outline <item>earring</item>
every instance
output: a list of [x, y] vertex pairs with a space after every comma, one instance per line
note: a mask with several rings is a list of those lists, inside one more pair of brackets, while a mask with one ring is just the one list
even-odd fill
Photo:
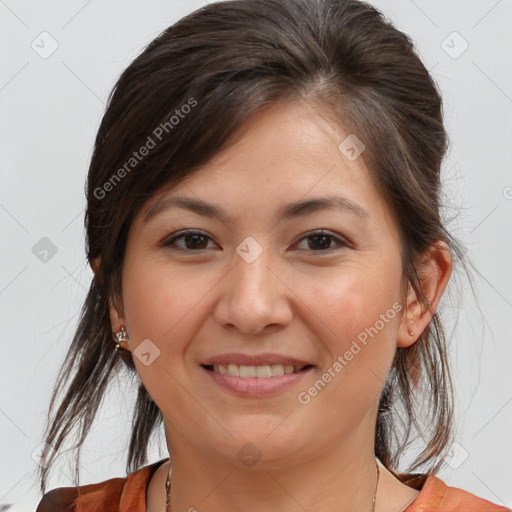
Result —
[[408, 333], [410, 336], [414, 336], [414, 331], [410, 329], [408, 329]]
[[122, 350], [126, 350], [126, 348], [122, 345], [127, 342], [129, 338], [126, 330], [125, 326], [121, 326], [120, 331], [113, 333], [114, 335], [114, 339], [116, 342], [115, 350], [116, 352], [121, 349]]

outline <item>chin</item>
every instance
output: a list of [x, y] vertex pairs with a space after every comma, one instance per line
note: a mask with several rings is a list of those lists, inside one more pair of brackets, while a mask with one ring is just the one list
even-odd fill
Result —
[[[273, 431], [268, 428], [258, 429], [254, 428], [238, 431], [230, 431], [234, 437], [230, 439], [228, 445], [221, 446], [217, 446], [216, 449], [222, 449], [222, 455], [227, 458], [233, 463], [240, 467], [255, 468], [265, 470], [279, 469], [297, 463], [299, 458], [306, 457], [304, 453], [301, 457], [297, 457], [298, 453], [304, 450], [310, 443], [305, 442], [301, 443], [298, 435], [290, 437], [288, 433], [285, 435], [279, 433], [279, 428]], [[236, 459], [232, 460], [234, 454]], [[293, 438], [293, 442], [289, 441]]]

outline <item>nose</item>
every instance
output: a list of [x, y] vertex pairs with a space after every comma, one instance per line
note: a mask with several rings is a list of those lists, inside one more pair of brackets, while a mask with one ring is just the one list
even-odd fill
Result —
[[254, 261], [246, 260], [237, 254], [234, 255], [232, 268], [220, 286], [221, 297], [215, 308], [215, 317], [218, 323], [226, 328], [236, 328], [242, 332], [250, 334], [257, 334], [273, 329], [283, 328], [290, 323], [293, 315], [290, 300], [293, 295], [279, 272], [277, 263], [271, 256], [269, 251], [265, 249]]

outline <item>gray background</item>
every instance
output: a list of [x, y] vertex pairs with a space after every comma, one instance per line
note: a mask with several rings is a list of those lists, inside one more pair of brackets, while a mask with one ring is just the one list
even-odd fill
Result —
[[[108, 94], [122, 70], [136, 57], [143, 47], [174, 21], [204, 3], [199, 1], [6, 1], [0, 1], [1, 72], [0, 76], [1, 140], [0, 239], [0, 309], [2, 332], [0, 419], [0, 503], [13, 503], [11, 510], [32, 511], [40, 498], [35, 476], [45, 417], [52, 387], [68, 346], [92, 275], [85, 259], [83, 225], [84, 205], [84, 183], [94, 140]], [[512, 0], [461, 0], [381, 0], [371, 1], [414, 39], [421, 56], [442, 90], [447, 127], [452, 145], [444, 166], [446, 217], [456, 217], [447, 225], [465, 244], [476, 267], [477, 303], [465, 284], [460, 293], [453, 287], [444, 300], [457, 393], [457, 442], [440, 476], [450, 485], [460, 487], [492, 501], [512, 507], [511, 433], [512, 419], [511, 335], [512, 323], [512, 239], [510, 231], [512, 217], [511, 130], [512, 98], [512, 69], [509, 61], [512, 47]], [[81, 485], [124, 475], [133, 395], [128, 382], [114, 383], [96, 425], [81, 454]], [[70, 484], [70, 451], [59, 458], [48, 488]], [[163, 435], [152, 442], [150, 463], [167, 456]], [[49, 238], [57, 253], [40, 251], [49, 245]]]

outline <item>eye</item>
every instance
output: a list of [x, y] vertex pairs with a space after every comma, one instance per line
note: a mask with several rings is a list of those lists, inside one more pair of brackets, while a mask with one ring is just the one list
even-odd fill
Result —
[[[206, 249], [207, 241], [212, 239], [210, 237], [199, 231], [188, 230], [180, 233], [179, 235], [175, 236], [170, 239], [164, 240], [160, 245], [163, 247], [175, 246], [179, 250], [189, 251], [192, 250], [198, 250], [198, 251]], [[183, 241], [184, 246], [177, 244], [177, 241]]]
[[[299, 244], [303, 241], [311, 240], [307, 245], [308, 248], [315, 252], [329, 252], [337, 247], [332, 247], [331, 244], [333, 241], [337, 242], [337, 245], [343, 247], [348, 247], [350, 244], [332, 233], [327, 231], [322, 230], [320, 231], [313, 232], [304, 237], [300, 240]], [[307, 250], [309, 249], [299, 248], [302, 250]]]
[[[209, 236], [200, 231], [188, 230], [176, 235], [169, 239], [163, 241], [160, 245], [163, 247], [171, 247], [185, 251], [199, 251], [207, 249], [208, 241], [213, 240]], [[304, 241], [310, 241], [305, 248], [298, 247], [301, 250], [305, 250], [311, 252], [329, 252], [339, 247], [348, 247], [350, 244], [334, 234], [324, 230], [320, 230], [308, 234], [300, 240], [297, 246]], [[332, 242], [335, 242], [334, 247], [332, 246]], [[182, 241], [182, 244], [177, 243]]]

